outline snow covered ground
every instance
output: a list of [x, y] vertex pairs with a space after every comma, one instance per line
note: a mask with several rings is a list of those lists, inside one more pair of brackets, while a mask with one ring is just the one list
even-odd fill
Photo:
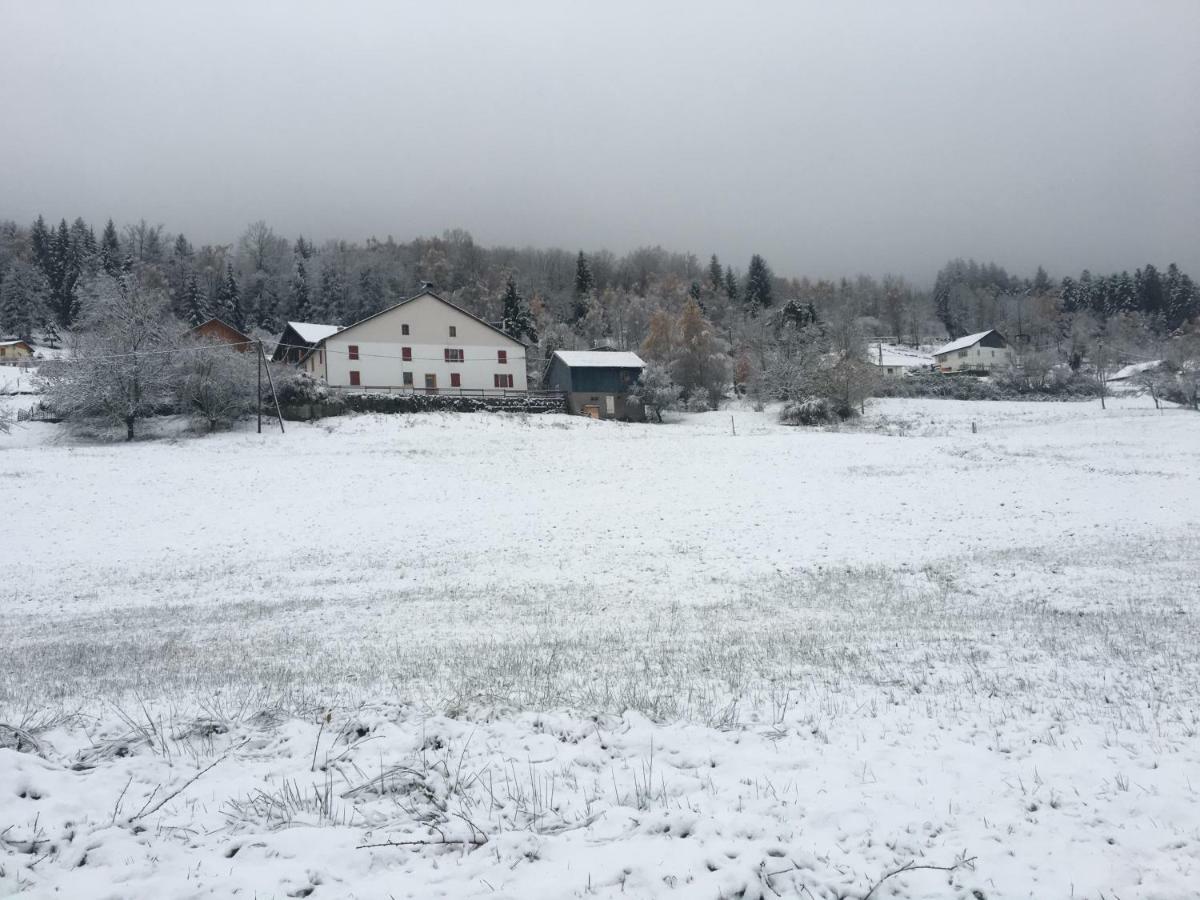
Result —
[[69, 897], [447, 897], [1176, 898], [1194, 895], [1200, 871], [1200, 658], [1199, 654], [1200, 416], [1124, 396], [1099, 404], [882, 400], [858, 427], [836, 431], [793, 430], [751, 411], [704, 413], [661, 427], [513, 415], [350, 417], [271, 432], [110, 444], [70, 442], [59, 425], [27, 424], [0, 438], [1, 544], [6, 576], [0, 597], [0, 891]]

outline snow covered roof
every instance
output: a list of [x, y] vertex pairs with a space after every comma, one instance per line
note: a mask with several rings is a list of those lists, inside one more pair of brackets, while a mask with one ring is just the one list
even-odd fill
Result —
[[868, 360], [875, 365], [887, 367], [926, 367], [932, 365], [932, 358], [927, 354], [908, 348], [898, 347], [893, 345], [876, 343], [868, 346]]
[[939, 348], [932, 353], [936, 356], [968, 348], [976, 344], [988, 335], [993, 333], [995, 329], [988, 329], [990, 330], [961, 337]]
[[1128, 365], [1119, 370], [1106, 380], [1112, 381], [1125, 380], [1143, 372], [1150, 371], [1162, 364], [1162, 360], [1153, 360]]
[[638, 368], [645, 368], [645, 363], [635, 353], [626, 351], [608, 351], [595, 350], [591, 351], [556, 351], [554, 355], [569, 367]]
[[7, 340], [0, 341], [0, 346], [5, 347], [18, 345], [22, 345], [27, 347], [31, 346], [26, 341], [17, 339]]
[[289, 321], [287, 324], [307, 343], [314, 344], [340, 331], [340, 326]]

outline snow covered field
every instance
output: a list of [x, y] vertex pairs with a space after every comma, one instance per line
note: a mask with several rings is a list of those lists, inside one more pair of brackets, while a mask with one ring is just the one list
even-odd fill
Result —
[[502, 415], [351, 417], [275, 432], [114, 444], [68, 442], [60, 427], [36, 422], [0, 436], [0, 548], [8, 575], [0, 595], [0, 891], [78, 898], [253, 897], [1116, 898], [1194, 897], [1200, 878], [1200, 575], [1200, 416], [1121, 396], [1108, 404], [882, 400], [854, 430], [792, 430], [750, 411], [696, 415], [664, 427]]

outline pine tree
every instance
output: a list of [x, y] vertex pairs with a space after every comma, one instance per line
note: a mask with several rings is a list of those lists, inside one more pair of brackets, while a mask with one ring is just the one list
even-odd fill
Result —
[[119, 238], [113, 220], [109, 218], [101, 235], [100, 248], [100, 264], [106, 273], [115, 277], [121, 273], [123, 263]]
[[305, 257], [299, 253], [295, 271], [291, 282], [289, 292], [289, 303], [292, 319], [296, 321], [306, 321], [310, 315], [310, 295], [307, 272], [304, 262]]
[[578, 254], [577, 261], [574, 290], [577, 297], [585, 297], [590, 295], [594, 286], [594, 279], [589, 265], [585, 255], [581, 249]]
[[324, 319], [330, 321], [343, 321], [350, 313], [347, 294], [347, 287], [340, 268], [334, 261], [330, 260], [322, 266], [319, 278], [319, 303]]
[[502, 303], [503, 310], [501, 327], [504, 332], [519, 339], [526, 334], [533, 343], [537, 343], [538, 337], [535, 325], [531, 314], [518, 290], [514, 280], [510, 275], [507, 280]]
[[52, 237], [41, 214], [39, 215], [31, 227], [30, 237], [33, 260], [47, 278], [50, 278], [52, 265], [51, 260], [51, 251]]
[[10, 268], [0, 286], [0, 337], [14, 336], [27, 340], [31, 338], [34, 330], [45, 317], [45, 304], [48, 293], [48, 285], [44, 275], [37, 266], [17, 260]]
[[739, 297], [739, 289], [737, 279], [731, 267], [727, 266], [725, 270], [724, 281], [725, 292], [729, 300], [733, 302], [737, 301]]
[[220, 315], [227, 317], [229, 323], [238, 329], [244, 331], [246, 327], [246, 319], [240, 290], [231, 263], [227, 263], [226, 275], [218, 289], [217, 299]]
[[78, 301], [76, 289], [81, 270], [77, 247], [73, 241], [65, 219], [62, 219], [58, 228], [50, 238], [50, 268], [47, 275], [50, 291], [49, 303], [51, 312], [57, 324], [65, 328], [70, 328], [78, 312]]
[[772, 274], [764, 259], [759, 254], [754, 254], [751, 259], [747, 275], [747, 284], [744, 302], [753, 311], [770, 307], [773, 303], [773, 297]]
[[1164, 311], [1164, 301], [1162, 281], [1155, 267], [1148, 263], [1143, 270], [1139, 270], [1140, 279], [1135, 276], [1139, 307], [1148, 316], [1160, 316]]
[[200, 324], [206, 320], [205, 298], [195, 272], [189, 272], [185, 279], [182, 291], [181, 304], [184, 316], [189, 323], [194, 326]]
[[1052, 283], [1047, 273], [1043, 267], [1039, 264], [1031, 287], [1032, 293], [1036, 296], [1042, 296], [1048, 294], [1052, 288]]
[[713, 254], [710, 259], [708, 273], [709, 281], [711, 288], [714, 292], [718, 292], [722, 288], [724, 275], [717, 255]]

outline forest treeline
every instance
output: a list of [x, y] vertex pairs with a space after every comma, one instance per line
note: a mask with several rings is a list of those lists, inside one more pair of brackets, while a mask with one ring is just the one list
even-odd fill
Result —
[[1027, 277], [1011, 275], [997, 264], [955, 259], [942, 268], [930, 290], [896, 276], [817, 279], [778, 276], [758, 254], [741, 266], [733, 261], [647, 247], [624, 254], [480, 245], [463, 229], [415, 240], [313, 241], [282, 236], [263, 221], [254, 222], [231, 244], [197, 244], [144, 220], [119, 228], [110, 220], [98, 229], [80, 218], [51, 225], [41, 217], [28, 225], [0, 221], [0, 334], [55, 338], [77, 326], [88, 281], [136, 274], [140, 282], [163, 291], [176, 318], [194, 324], [216, 315], [248, 333], [276, 336], [288, 319], [346, 325], [412, 295], [423, 283], [490, 322], [518, 324], [525, 338], [538, 344], [533, 358], [545, 359], [556, 349], [604, 345], [640, 349], [661, 364], [699, 371], [683, 389], [715, 398], [730, 385], [777, 382], [771, 371], [789, 367], [799, 348], [820, 332], [825, 350], [834, 331], [847, 354], [856, 342], [875, 335], [918, 344], [997, 327], [1019, 345], [1078, 365], [1094, 342], [1107, 339], [1130, 357], [1150, 355], [1173, 334], [1193, 331], [1200, 316], [1200, 294], [1194, 281], [1173, 263], [1161, 271], [1149, 263], [1133, 272], [1052, 277], [1042, 268]]

